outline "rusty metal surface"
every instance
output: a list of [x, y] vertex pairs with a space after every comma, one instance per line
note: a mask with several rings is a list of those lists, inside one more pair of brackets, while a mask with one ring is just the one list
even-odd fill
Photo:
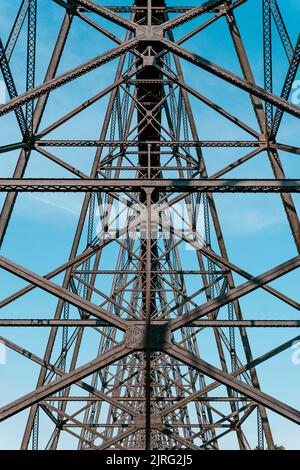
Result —
[[[7, 236], [18, 194], [23, 192], [84, 193], [81, 210], [69, 255], [65, 262], [44, 275], [0, 255], [0, 269], [27, 283], [0, 301], [0, 309], [15, 306], [17, 314], [12, 319], [5, 313], [1, 316], [0, 327], [5, 332], [10, 328], [49, 333], [43, 357], [1, 335], [0, 342], [30, 363], [41, 367], [35, 389], [13, 401], [0, 408], [0, 421], [5, 421], [25, 410], [29, 412], [19, 448], [55, 450], [64, 446], [66, 434], [76, 449], [178, 449], [217, 450], [222, 448], [222, 436], [231, 434], [235, 449], [275, 449], [273, 434], [268, 417], [268, 409], [293, 423], [300, 424], [300, 411], [261, 389], [257, 368], [292, 346], [300, 337], [296, 336], [257, 356], [253, 355], [248, 333], [264, 327], [266, 336], [271, 328], [298, 329], [300, 321], [290, 318], [271, 318], [258, 306], [252, 318], [244, 318], [240, 301], [256, 290], [267, 292], [271, 298], [299, 312], [300, 302], [269, 284], [297, 270], [300, 265], [300, 224], [292, 193], [300, 192], [300, 179], [287, 179], [280, 157], [282, 152], [300, 155], [300, 148], [276, 140], [284, 115], [299, 120], [300, 108], [288, 99], [299, 67], [299, 37], [294, 47], [276, 0], [263, 0], [263, 25], [256, 25], [263, 32], [264, 86], [256, 84], [235, 13], [247, 5], [247, 0], [209, 0], [196, 6], [180, 6], [164, 0], [137, 0], [122, 6], [107, 6], [91, 0], [49, 0], [64, 16], [43, 83], [36, 84], [38, 0], [19, 1], [19, 9], [6, 44], [0, 37], [0, 65], [9, 91], [10, 101], [0, 105], [0, 116], [15, 115], [23, 136], [14, 142], [4, 142], [0, 148], [1, 155], [20, 151], [12, 178], [0, 178], [0, 192], [6, 192], [0, 218], [0, 247]], [[229, 260], [213, 193], [230, 193], [234, 205], [235, 193], [279, 193], [298, 255], [255, 276]], [[55, 90], [87, 79], [89, 73], [109, 63], [116, 63], [115, 77], [94, 95], [55, 120], [43, 124], [49, 97], [55, 97]], [[187, 64], [197, 73], [203, 71], [248, 96], [256, 120], [255, 126], [239, 118], [191, 85], [182, 67]], [[242, 73], [236, 74], [197, 54], [185, 43], [221, 19], [225, 21]], [[74, 18], [99, 36], [112, 41], [112, 47], [75, 68], [58, 72]], [[193, 111], [193, 99], [210, 109], [245, 133], [243, 139], [205, 140], [199, 137], [201, 114]], [[103, 99], [107, 100], [99, 136], [88, 138], [50, 135]], [[11, 66], [15, 48], [25, 21], [27, 25], [27, 83], [25, 92], [18, 95]], [[287, 61], [281, 96], [273, 91], [272, 21], [274, 21]], [[53, 316], [41, 309], [39, 314], [26, 319], [21, 305], [27, 294], [39, 291], [57, 301]], [[228, 172], [264, 155], [274, 178], [226, 178]], [[210, 176], [206, 168], [206, 151], [241, 151], [242, 155]], [[31, 179], [28, 170], [33, 154], [53, 163], [65, 176], [52, 178], [44, 174]], [[63, 149], [71, 153], [95, 151], [90, 172], [80, 170], [64, 159]], [[184, 228], [173, 224], [178, 214]], [[48, 421], [40, 429], [42, 411]], [[114, 228], [123, 213], [126, 221]], [[203, 224], [201, 231], [196, 223], [202, 216]], [[97, 213], [100, 217], [99, 227], [94, 227]], [[256, 410], [257, 420], [248, 417]], [[246, 280], [235, 285], [240, 276]]]

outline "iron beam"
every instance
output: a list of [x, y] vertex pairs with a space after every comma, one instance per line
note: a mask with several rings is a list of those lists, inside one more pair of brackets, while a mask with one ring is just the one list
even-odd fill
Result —
[[35, 390], [1, 408], [0, 409], [0, 422], [20, 412], [46, 398], [50, 395], [55, 393], [65, 388], [90, 375], [94, 372], [117, 361], [131, 352], [125, 345], [124, 343], [120, 343], [120, 344], [98, 358], [85, 364], [71, 372], [65, 374], [61, 377], [51, 382], [41, 386]]
[[300, 424], [300, 412], [297, 410], [274, 398], [258, 389], [253, 387], [233, 377], [229, 374], [219, 369], [205, 361], [199, 358], [190, 352], [175, 345], [173, 345], [172, 348], [166, 351], [170, 356], [199, 371], [219, 382], [254, 400], [256, 402], [266, 407], [297, 424]]
[[187, 193], [192, 192], [204, 192], [255, 193], [263, 192], [264, 193], [296, 193], [300, 191], [300, 180], [296, 179], [272, 179], [268, 180], [226, 179], [201, 179], [197, 180], [177, 179], [142, 179], [142, 186], [140, 181], [136, 179], [101, 179], [87, 178], [73, 179], [69, 178], [61, 179], [33, 179], [24, 178], [22, 179], [0, 179], [0, 191], [5, 192], [17, 191], [20, 192], [92, 192], [96, 191], [109, 192], [138, 192], [142, 191], [142, 187], [146, 188], [155, 188], [162, 191]]
[[77, 307], [81, 310], [85, 311], [110, 324], [124, 331], [126, 330], [126, 325], [125, 321], [102, 308], [97, 305], [92, 303], [45, 278], [35, 273], [34, 273], [0, 255], [0, 267], [13, 274], [21, 278], [54, 295], [59, 298], [64, 300]]
[[229, 303], [234, 301], [268, 283], [296, 269], [300, 266], [300, 256], [292, 258], [286, 262], [279, 265], [258, 276], [253, 277], [250, 281], [244, 283], [239, 286], [232, 289], [229, 292], [209, 301], [200, 307], [196, 307], [187, 314], [177, 319], [171, 320], [171, 327], [173, 331], [186, 325], [200, 318]]

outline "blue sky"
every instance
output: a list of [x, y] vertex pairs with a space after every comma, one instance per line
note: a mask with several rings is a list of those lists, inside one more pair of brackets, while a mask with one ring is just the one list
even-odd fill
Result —
[[[228, 251], [231, 261], [253, 274], [258, 274], [297, 254], [279, 197], [275, 195], [224, 195], [215, 197]], [[24, 194], [19, 197], [1, 254], [41, 274], [45, 273], [67, 260], [83, 197], [79, 194], [65, 195]], [[41, 128], [98, 92], [111, 82], [116, 65], [115, 61], [62, 89], [56, 90], [50, 98]], [[257, 129], [257, 124], [248, 99], [242, 92], [198, 69], [184, 63], [183, 69], [189, 84]], [[292, 363], [292, 350], [288, 350], [257, 369], [263, 390], [299, 409], [300, 366]], [[223, 18], [184, 45], [198, 54], [240, 75], [240, 68]], [[79, 20], [75, 18], [58, 73], [63, 72], [101, 53], [114, 45]], [[261, 9], [259, 0], [250, 0], [235, 12], [257, 83], [263, 86], [263, 63], [261, 43]], [[9, 351], [6, 366], [0, 366], [0, 403], [4, 404], [34, 388], [39, 368]], [[37, 83], [42, 82], [63, 15], [62, 9], [49, 0], [41, 0], [39, 5]], [[48, 138], [98, 139], [107, 101], [105, 98], [74, 120], [51, 134]], [[247, 135], [192, 98], [192, 103], [201, 139], [248, 139]], [[298, 318], [298, 313], [263, 291], [257, 291], [240, 301], [246, 318]], [[4, 316], [44, 318], [51, 318], [57, 300], [37, 290], [5, 309]], [[255, 329], [248, 331], [255, 357], [297, 335], [298, 331]], [[297, 426], [270, 412], [269, 416], [277, 444], [283, 444], [288, 448], [299, 449], [300, 435]], [[48, 330], [37, 329], [31, 333], [24, 329], [11, 331], [7, 329], [0, 334], [42, 356]], [[21, 432], [26, 421], [27, 411], [0, 425], [0, 448], [18, 448]], [[227, 175], [232, 177], [269, 178], [273, 175], [264, 153]], [[71, 175], [34, 152], [25, 175], [35, 177], [62, 177]], [[204, 153], [209, 175], [246, 153], [240, 149], [230, 150], [205, 149]], [[298, 0], [278, 0], [294, 45], [299, 33], [300, 4]], [[84, 172], [89, 173], [94, 154], [94, 149], [59, 149], [58, 155]], [[25, 76], [24, 31], [13, 56], [12, 66], [19, 94], [25, 89]], [[0, 34], [5, 43], [20, 0], [0, 0]], [[274, 48], [274, 91], [279, 94], [287, 67], [287, 62], [278, 38]], [[299, 146], [299, 124], [295, 118], [285, 116], [277, 141]], [[0, 118], [0, 144], [17, 142], [20, 138], [13, 114]], [[298, 275], [296, 271], [271, 284], [286, 294], [300, 301]], [[1, 299], [24, 285], [23, 281], [0, 271]], [[299, 178], [299, 156], [281, 153], [287, 177]], [[0, 177], [10, 177], [19, 153], [12, 152], [0, 157]], [[175, 34], [179, 37], [189, 30], [192, 25], [179, 28]], [[109, 1], [110, 5], [122, 4], [127, 5], [128, 1]], [[113, 33], [122, 35], [118, 27], [110, 26]], [[209, 348], [209, 340], [203, 339], [203, 348]], [[230, 440], [224, 439], [224, 447], [230, 447]], [[294, 197], [299, 210], [299, 196]], [[236, 277], [237, 283], [243, 282], [242, 278]], [[189, 6], [199, 2], [189, 1]], [[199, 19], [192, 24], [199, 24]]]

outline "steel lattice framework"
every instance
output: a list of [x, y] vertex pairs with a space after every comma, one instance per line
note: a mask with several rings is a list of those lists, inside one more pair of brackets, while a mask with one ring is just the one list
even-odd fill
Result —
[[[69, 259], [46, 274], [39, 275], [1, 255], [0, 268], [26, 281], [27, 285], [1, 301], [2, 309], [38, 288], [58, 299], [53, 318], [8, 319], [1, 316], [0, 327], [50, 328], [44, 356], [40, 357], [3, 337], [1, 341], [9, 348], [40, 366], [36, 389], [0, 408], [0, 420], [5, 421], [25, 409], [29, 411], [21, 445], [22, 449], [41, 449], [41, 434], [46, 435], [46, 449], [64, 448], [64, 434], [73, 437], [74, 449], [222, 449], [222, 438], [232, 432], [239, 450], [253, 447], [247, 435], [250, 420], [258, 449], [275, 449], [267, 409], [299, 425], [300, 412], [261, 390], [256, 367], [290, 347], [297, 336], [254, 359], [247, 333], [250, 327], [300, 328], [300, 320], [244, 319], [239, 299], [260, 288], [298, 311], [299, 303], [268, 284], [300, 267], [300, 225], [292, 193], [300, 191], [300, 179], [286, 179], [279, 152], [300, 153], [300, 149], [276, 140], [284, 113], [300, 118], [300, 108], [289, 100], [300, 60], [300, 39], [293, 45], [276, 0], [253, 1], [262, 12], [263, 25], [264, 87], [256, 84], [235, 14], [248, 0], [210, 0], [197, 6], [175, 6], [164, 0], [137, 0], [125, 6], [104, 6], [92, 0], [45, 0], [65, 12], [44, 82], [35, 84], [38, 0], [22, 0], [6, 46], [0, 39], [0, 63], [10, 100], [0, 106], [0, 117], [14, 112], [22, 135], [19, 142], [0, 147], [0, 153], [21, 151], [12, 178], [0, 180], [0, 191], [7, 192], [0, 219], [0, 244], [5, 238], [18, 192], [84, 192], [84, 200]], [[257, 276], [252, 275], [229, 260], [214, 200], [214, 192], [279, 192], [299, 255]], [[115, 76], [110, 85], [45, 128], [40, 128], [50, 93], [114, 60], [118, 60]], [[257, 121], [257, 131], [189, 85], [184, 75], [182, 63], [190, 63], [196, 73], [200, 69], [245, 92], [251, 102]], [[222, 19], [226, 22], [242, 72], [237, 75], [185, 48], [184, 43]], [[115, 43], [115, 47], [68, 71], [57, 73], [74, 18]], [[91, 140], [50, 139], [49, 134], [105, 98], [108, 104], [100, 135]], [[205, 141], [199, 139], [198, 117], [192, 110], [191, 98], [198, 100], [247, 134], [249, 140]], [[224, 179], [224, 175], [260, 154], [267, 155], [274, 177], [268, 180]], [[26, 93], [18, 94], [10, 63], [20, 32], [28, 24]], [[205, 148], [244, 148], [247, 154], [208, 177], [205, 160]], [[26, 168], [34, 151], [69, 173], [70, 178], [25, 178]], [[88, 175], [56, 156], [56, 148], [95, 148], [94, 162]], [[286, 55], [286, 75], [280, 96], [273, 93], [272, 43], [275, 33], [280, 39]], [[214, 366], [202, 340], [205, 334], [219, 359]], [[180, 207], [184, 208], [180, 216], [184, 231], [173, 224]], [[88, 347], [93, 360], [83, 361], [81, 352]], [[175, 29], [183, 25], [185, 34], [175, 39]], [[107, 268], [112, 253], [117, 253], [116, 264]], [[95, 213], [100, 213], [100, 227], [95, 231]], [[124, 39], [114, 33], [116, 27], [125, 30]], [[40, 430], [41, 413], [49, 423]], [[235, 274], [246, 280], [235, 285]], [[198, 227], [198, 219], [203, 221], [202, 231]], [[54, 279], [61, 274], [62, 283]]]

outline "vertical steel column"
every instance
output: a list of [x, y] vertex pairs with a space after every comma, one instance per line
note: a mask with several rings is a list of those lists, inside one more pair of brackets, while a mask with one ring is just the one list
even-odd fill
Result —
[[14, 50], [16, 44], [20, 33], [24, 22], [25, 20], [28, 9], [28, 0], [22, 0], [20, 7], [13, 26], [5, 47], [5, 52], [8, 63], [9, 62]]
[[[264, 86], [267, 91], [272, 93], [273, 89], [273, 82], [272, 59], [272, 21], [270, 5], [270, 0], [263, 0], [263, 39], [264, 61]], [[269, 134], [272, 126], [273, 118], [273, 105], [267, 102], [266, 102], [265, 106], [266, 124], [266, 135]]]
[[145, 395], [146, 399], [145, 410], [145, 423], [146, 429], [145, 434], [145, 442], [146, 450], [151, 450], [151, 419], [152, 407], [151, 400], [152, 394], [151, 371], [151, 350], [149, 346], [151, 339], [150, 326], [151, 328], [151, 319], [153, 312], [154, 303], [153, 294], [153, 289], [151, 289], [153, 260], [151, 229], [151, 219], [152, 197], [152, 190], [145, 189], [146, 197], [147, 218], [146, 222], [146, 228], [145, 232], [146, 240], [142, 242], [145, 247], [145, 252], [142, 256], [146, 256], [144, 267], [146, 272], [144, 277], [145, 279], [145, 285], [143, 284], [145, 291], [143, 297], [143, 310], [146, 316], [145, 321], [145, 357], [146, 361], [145, 376]]
[[[144, 168], [139, 171], [139, 176], [141, 180], [141, 187], [143, 178], [154, 178], [160, 163], [160, 149], [159, 145], [152, 145], [151, 148], [144, 142], [151, 141], [153, 142], [161, 140], [160, 131], [154, 123], [152, 119], [152, 111], [161, 100], [163, 95], [162, 85], [158, 83], [146, 83], [142, 80], [162, 80], [162, 73], [151, 62], [151, 51], [149, 43], [141, 42], [138, 48], [139, 52], [146, 57], [149, 53], [149, 64], [140, 71], [137, 75], [137, 99], [147, 111], [147, 124], [141, 122], [144, 118], [143, 114], [139, 109], [138, 114], [139, 135], [139, 166]], [[143, 309], [146, 319], [146, 342], [150, 340], [148, 336], [152, 317], [155, 313], [156, 309], [155, 297], [156, 293], [154, 288], [155, 278], [150, 272], [155, 270], [157, 255], [157, 243], [152, 239], [151, 220], [151, 205], [158, 201], [159, 196], [158, 191], [143, 191], [140, 196], [140, 202], [146, 205], [148, 214], [147, 216], [145, 236], [146, 240], [141, 240], [141, 257], [144, 261], [142, 268], [144, 272], [142, 279], [143, 293]], [[151, 450], [151, 352], [148, 347], [145, 352], [146, 363], [145, 378], [145, 390], [146, 402], [145, 406], [146, 418], [146, 429], [145, 431], [146, 449]], [[163, 21], [163, 15], [159, 14], [153, 14], [152, 7], [165, 6], [165, 0], [136, 0], [136, 7], [145, 7], [137, 15], [137, 22], [150, 26]], [[154, 42], [153, 47], [156, 53], [162, 52], [162, 47]], [[161, 122], [162, 113], [161, 108], [156, 115], [156, 121]]]
[[[8, 92], [10, 99], [14, 99], [18, 95], [14, 79], [12, 74], [10, 68], [6, 55], [4, 46], [2, 41], [0, 37], [0, 67]], [[26, 124], [24, 114], [21, 107], [15, 110], [15, 114], [17, 119], [22, 136], [25, 137], [26, 133]], [[1, 230], [1, 225], [0, 229]], [[0, 241], [1, 242], [1, 238]]]
[[[33, 89], [35, 85], [35, 73], [36, 51], [36, 39], [37, 33], [36, 29], [37, 23], [37, 0], [29, 0], [28, 17], [28, 28], [27, 51], [27, 71], [26, 90], [28, 91]], [[26, 105], [26, 117], [27, 131], [29, 137], [32, 131], [33, 120], [34, 100], [30, 100]]]

